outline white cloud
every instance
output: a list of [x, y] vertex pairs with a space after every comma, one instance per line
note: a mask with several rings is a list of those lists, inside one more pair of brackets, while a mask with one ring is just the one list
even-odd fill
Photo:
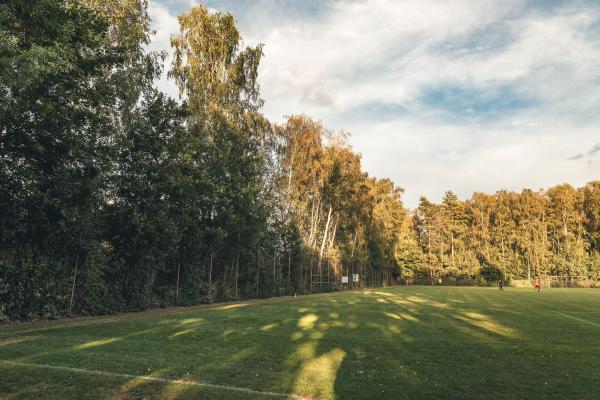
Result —
[[420, 196], [424, 195], [438, 202], [446, 190], [452, 189], [465, 199], [475, 191], [494, 192], [501, 189], [520, 191], [524, 186], [534, 189], [545, 188], [563, 182], [579, 185], [598, 178], [598, 164], [587, 165], [586, 160], [576, 161], [567, 159], [581, 150], [588, 151], [598, 142], [597, 128], [591, 127], [574, 130], [569, 124], [546, 127], [543, 136], [533, 132], [528, 128], [490, 127], [483, 131], [478, 127], [435, 124], [423, 124], [418, 121], [395, 121], [386, 123], [376, 123], [358, 127], [365, 135], [355, 135], [353, 144], [362, 152], [364, 163], [375, 176], [392, 176], [395, 181], [406, 189], [405, 200], [410, 207], [416, 205]]
[[[420, 194], [439, 200], [445, 190], [452, 189], [467, 197], [474, 191], [494, 191], [501, 188], [517, 190], [527, 186], [535, 189], [566, 181], [579, 185], [600, 175], [600, 163], [589, 156], [579, 160], [572, 159], [574, 154], [586, 154], [598, 141], [600, 94], [600, 8], [582, 3], [560, 8], [530, 8], [525, 1], [482, 1], [460, 0], [449, 2], [429, 0], [400, 1], [386, 0], [336, 1], [317, 18], [277, 18], [283, 14], [276, 2], [260, 1], [256, 7], [246, 4], [233, 12], [249, 14], [240, 28], [248, 44], [264, 43], [265, 56], [260, 67], [262, 95], [266, 102], [264, 112], [272, 121], [279, 122], [284, 115], [304, 113], [323, 121], [327, 127], [351, 131], [353, 147], [362, 154], [364, 166], [371, 174], [389, 177], [405, 189], [406, 204], [414, 207]], [[476, 94], [487, 102], [501, 102], [491, 118], [466, 99], [457, 98], [458, 104], [430, 104], [422, 98], [425, 90], [444, 85], [466, 88]], [[177, 21], [164, 6], [151, 2], [150, 12], [159, 29], [156, 48], [167, 48], [169, 33], [177, 33]], [[373, 105], [398, 105], [383, 118], [367, 107]], [[522, 100], [532, 105], [522, 107], [517, 103]], [[522, 96], [513, 102], [505, 96]]]

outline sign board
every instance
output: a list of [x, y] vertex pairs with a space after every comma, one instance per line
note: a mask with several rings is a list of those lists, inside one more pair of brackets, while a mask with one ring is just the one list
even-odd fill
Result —
[[359, 280], [359, 275], [357, 274], [353, 274], [353, 282], [358, 282]]
[[346, 283], [347, 285], [348, 281], [348, 276], [342, 276], [342, 283]]

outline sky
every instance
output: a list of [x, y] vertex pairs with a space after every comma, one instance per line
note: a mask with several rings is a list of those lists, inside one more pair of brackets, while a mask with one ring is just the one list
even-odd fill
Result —
[[[211, 0], [204, 2], [213, 11], [233, 13], [245, 45], [265, 44], [259, 72], [264, 114], [274, 123], [282, 123], [285, 115], [306, 114], [323, 123], [327, 128], [352, 133], [349, 142], [362, 157], [363, 168], [373, 177], [388, 177], [404, 189], [404, 205], [414, 209], [422, 195], [437, 203], [448, 189], [464, 200], [476, 192], [493, 193], [501, 189], [520, 191], [525, 187], [537, 190], [565, 182], [578, 186], [600, 178], [600, 1], [508, 0], [497, 1], [449, 0], [333, 0]], [[191, 8], [198, 0], [150, 0], [149, 11], [155, 33], [150, 49], [170, 51], [169, 36], [178, 32], [177, 16]], [[157, 85], [173, 96], [178, 95], [175, 85], [164, 76]]]

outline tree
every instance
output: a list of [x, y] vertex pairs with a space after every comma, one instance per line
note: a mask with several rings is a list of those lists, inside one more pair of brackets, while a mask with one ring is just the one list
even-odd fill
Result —
[[[258, 67], [262, 53], [262, 46], [240, 50], [240, 37], [231, 14], [210, 13], [205, 5], [198, 5], [179, 17], [180, 34], [173, 37], [171, 41], [175, 54], [170, 74], [176, 80], [181, 93], [185, 95], [188, 114], [187, 125], [190, 132], [190, 140], [185, 156], [192, 163], [191, 168], [206, 171], [203, 177], [205, 182], [198, 188], [195, 197], [204, 199], [199, 220], [206, 233], [208, 258], [210, 258], [209, 279], [212, 283], [214, 254], [220, 252], [219, 271], [222, 287], [221, 293], [226, 297], [231, 297], [230, 289], [234, 286], [237, 293], [240, 255], [260, 246], [261, 239], [267, 232], [266, 205], [263, 200], [265, 188], [262, 181], [269, 151], [266, 145], [271, 125], [257, 112], [263, 102], [259, 97], [259, 87], [257, 81]], [[236, 276], [234, 284], [230, 282], [232, 274]], [[234, 263], [235, 273], [230, 271]], [[196, 257], [202, 256], [202, 249]]]
[[181, 100], [171, 99], [154, 88], [165, 55], [145, 51], [150, 37], [146, 0], [9, 0], [0, 4], [0, 264], [0, 318], [30, 319], [68, 314], [98, 314], [153, 307], [336, 289], [343, 274], [359, 273], [361, 286], [379, 286], [398, 282], [471, 284], [500, 277], [515, 279], [551, 274], [600, 277], [600, 182], [591, 182], [579, 190], [567, 184], [537, 191], [478, 193], [463, 201], [449, 190], [438, 205], [423, 197], [415, 211], [406, 210], [402, 201], [403, 189], [390, 180], [372, 177], [362, 169], [361, 156], [350, 147], [347, 132], [335, 133], [305, 115], [290, 115], [282, 125], [273, 125], [260, 113], [262, 104], [257, 77], [263, 46], [244, 48], [232, 15], [209, 11], [206, 6], [198, 5], [180, 17], [180, 33], [171, 39], [175, 54], [170, 73], [180, 88]]
[[[0, 65], [0, 123], [2, 158], [0, 173], [2, 192], [0, 209], [3, 228], [0, 241], [2, 279], [9, 290], [3, 295], [9, 315], [26, 318], [40, 314], [49, 316], [71, 308], [78, 273], [93, 265], [101, 252], [102, 209], [110, 188], [114, 154], [112, 146], [125, 110], [124, 92], [131, 94], [132, 90], [126, 90], [122, 76], [140, 76], [139, 81], [152, 80], [153, 72], [141, 75], [138, 68], [142, 55], [117, 44], [110, 36], [115, 26], [86, 3], [75, 1], [35, 0], [30, 2], [8, 1], [0, 5], [1, 26], [0, 51], [3, 55]], [[143, 11], [138, 16], [142, 27], [147, 16]], [[137, 49], [142, 48], [139, 39], [135, 40]], [[128, 81], [126, 87], [137, 87]]]
[[583, 212], [584, 218], [585, 236], [593, 251], [600, 252], [600, 181], [594, 181], [588, 183], [583, 189]]

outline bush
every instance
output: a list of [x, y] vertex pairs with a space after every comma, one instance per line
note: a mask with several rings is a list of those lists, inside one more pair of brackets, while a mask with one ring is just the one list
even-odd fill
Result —
[[486, 264], [480, 270], [480, 274], [483, 279], [489, 283], [492, 283], [496, 281], [502, 277], [502, 273], [499, 269], [498, 267], [492, 265]]
[[44, 306], [43, 310], [44, 310], [42, 315], [44, 319], [46, 319], [53, 320], [58, 318], [60, 314], [57, 308], [54, 304], [48, 304]]

